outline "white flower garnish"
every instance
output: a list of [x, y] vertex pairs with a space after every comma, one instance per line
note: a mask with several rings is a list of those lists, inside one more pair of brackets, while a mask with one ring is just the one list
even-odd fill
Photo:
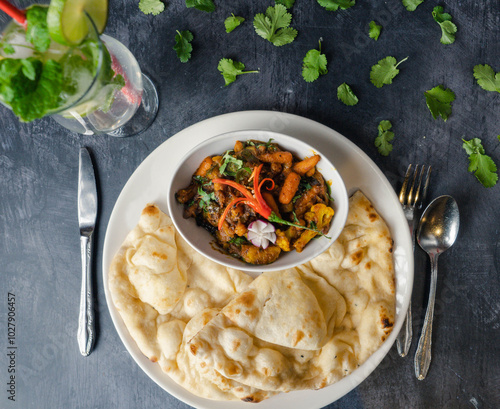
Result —
[[262, 247], [264, 250], [268, 247], [270, 242], [275, 244], [276, 240], [275, 227], [271, 223], [261, 220], [256, 220], [248, 225], [248, 231], [247, 236], [249, 241], [254, 245], [258, 247]]

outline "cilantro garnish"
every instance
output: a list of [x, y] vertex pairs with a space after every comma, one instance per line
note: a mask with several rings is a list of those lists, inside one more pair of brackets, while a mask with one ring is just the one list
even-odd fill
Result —
[[375, 140], [375, 145], [378, 149], [379, 153], [384, 156], [388, 156], [392, 150], [394, 146], [390, 143], [394, 138], [394, 134], [391, 130], [392, 126], [391, 122], [387, 120], [382, 120], [378, 126], [378, 135]]
[[476, 65], [473, 70], [475, 79], [476, 79], [480, 87], [487, 91], [496, 91], [500, 93], [500, 72], [496, 73], [491, 66], [486, 64], [484, 65]]
[[177, 29], [177, 33], [175, 37], [176, 42], [173, 48], [175, 50], [180, 61], [184, 63], [188, 61], [191, 57], [191, 53], [193, 49], [191, 42], [194, 38], [192, 33], [190, 31], [186, 30], [179, 32]]
[[371, 21], [369, 24], [369, 37], [377, 41], [379, 37], [381, 32], [382, 26], [377, 24], [376, 23], [375, 21]]
[[255, 144], [254, 142], [250, 140], [246, 141], [246, 145], [258, 147], [263, 146], [267, 149], [273, 147], [273, 142], [271, 142], [275, 139], [271, 138], [267, 141], [269, 142]]
[[292, 8], [295, 2], [295, 0], [275, 0], [275, 4], [281, 4], [285, 6], [288, 9]]
[[315, 49], [309, 50], [303, 60], [302, 75], [306, 82], [312, 82], [319, 78], [320, 75], [324, 75], [328, 72], [327, 67], [327, 60], [325, 54], [321, 54], [321, 41], [319, 41], [319, 49], [317, 50]]
[[231, 32], [241, 24], [245, 19], [242, 17], [233, 15], [232, 13], [232, 16], [226, 18], [224, 22], [226, 33], [230, 33]]
[[193, 7], [199, 10], [207, 12], [213, 12], [215, 9], [215, 5], [212, 0], [185, 0], [185, 3], [187, 8], [191, 8]]
[[47, 17], [48, 9], [49, 8], [35, 5], [27, 9], [26, 14], [27, 25], [26, 30], [26, 40], [32, 44], [36, 50], [42, 53], [48, 49], [51, 41], [47, 24]]
[[201, 209], [205, 209], [211, 202], [216, 200], [214, 192], [208, 193], [204, 191], [201, 187], [198, 187], [198, 191], [197, 192], [200, 197], [200, 201], [199, 206]]
[[445, 123], [452, 111], [451, 104], [455, 99], [455, 93], [449, 89], [444, 89], [443, 85], [438, 85], [432, 89], [425, 92], [426, 103], [434, 119], [437, 119], [438, 116], [441, 116]]
[[408, 56], [399, 62], [392, 56], [389, 56], [381, 60], [379, 60], [377, 64], [372, 66], [370, 76], [371, 81], [377, 88], [381, 88], [385, 84], [391, 84], [393, 79], [400, 72], [397, 68], [400, 64], [408, 59]]
[[469, 162], [468, 171], [473, 172], [476, 177], [484, 187], [492, 187], [496, 184], [498, 180], [497, 167], [494, 161], [486, 154], [479, 138], [474, 138], [468, 141], [462, 139], [464, 143], [463, 147], [469, 156]]
[[413, 11], [425, 0], [402, 0], [403, 5], [405, 6], [408, 11]]
[[139, 9], [145, 14], [151, 14], [156, 16], [160, 13], [165, 10], [165, 5], [162, 1], [158, 0], [140, 0], [139, 3]]
[[355, 0], [317, 0], [318, 3], [327, 10], [330, 11], [336, 11], [340, 8], [341, 9], [347, 9], [355, 5]]
[[240, 246], [249, 242], [248, 241], [245, 237], [234, 237], [229, 240], [229, 243], [236, 244], [234, 245]]
[[262, 12], [256, 15], [253, 22], [256, 33], [263, 38], [269, 41], [276, 46], [281, 46], [292, 42], [295, 38], [297, 34], [297, 30], [289, 26], [291, 22], [292, 16], [287, 10], [285, 6], [281, 4], [277, 4], [273, 7], [268, 7], [265, 16]]
[[238, 159], [231, 155], [231, 151], [229, 150], [224, 154], [223, 159], [224, 163], [220, 166], [219, 171], [222, 175], [235, 176], [236, 172], [242, 168], [243, 166], [243, 161]]
[[337, 95], [338, 99], [342, 101], [345, 105], [352, 106], [357, 104], [358, 103], [358, 99], [356, 95], [355, 95], [349, 85], [345, 83], [343, 83], [338, 87], [337, 91]]
[[307, 179], [308, 178], [301, 178], [300, 183], [299, 181], [299, 186], [297, 190], [297, 194], [293, 197], [292, 201], [293, 205], [299, 198], [303, 196], [304, 193], [312, 188], [312, 186]]
[[225, 84], [226, 86], [230, 84], [235, 81], [237, 76], [242, 74], [251, 73], [259, 73], [259, 71], [242, 71], [245, 69], [245, 65], [243, 63], [236, 61], [230, 59], [222, 58], [219, 62], [217, 67], [223, 76], [225, 80]]
[[195, 175], [194, 177], [193, 175], [193, 180], [198, 183], [202, 185], [205, 185], [210, 183], [210, 180], [203, 176]]
[[455, 33], [457, 32], [457, 28], [455, 24], [450, 20], [452, 19], [451, 15], [447, 13], [443, 13], [443, 7], [439, 6], [435, 6], [432, 12], [433, 19], [440, 25], [442, 31], [442, 35], [440, 41], [443, 44], [452, 44], [455, 40]]

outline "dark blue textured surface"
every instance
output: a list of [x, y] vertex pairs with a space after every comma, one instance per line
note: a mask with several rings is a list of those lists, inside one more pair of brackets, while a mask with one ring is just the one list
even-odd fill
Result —
[[[496, 408], [500, 406], [500, 269], [500, 184], [487, 190], [467, 171], [468, 161], [460, 139], [481, 138], [487, 153], [500, 165], [500, 94], [481, 90], [471, 72], [476, 64], [488, 64], [500, 72], [500, 5], [499, 0], [424, 2], [413, 12], [408, 12], [399, 0], [361, 1], [349, 10], [328, 13], [313, 0], [295, 0], [292, 25], [300, 32], [292, 44], [277, 48], [255, 35], [251, 22], [256, 13], [263, 12], [272, 1], [215, 1], [218, 10], [211, 14], [186, 8], [182, 0], [169, 0], [163, 13], [154, 17], [140, 13], [137, 0], [112, 1], [107, 33], [128, 46], [146, 73], [158, 84], [161, 104], [158, 118], [147, 133], [128, 139], [70, 134], [49, 118], [21, 125], [6, 108], [0, 107], [0, 382], [0, 408], [28, 409], [85, 408], [188, 408], [153, 383], [132, 360], [116, 334], [105, 304], [101, 274], [101, 253], [107, 221], [122, 187], [141, 161], [166, 139], [193, 123], [224, 113], [256, 109], [283, 111], [310, 118], [337, 130], [360, 147], [376, 162], [397, 190], [408, 163], [428, 163], [434, 168], [429, 198], [448, 193], [456, 198], [462, 215], [461, 228], [456, 245], [440, 259], [432, 364], [426, 381], [415, 380], [412, 358], [416, 347], [416, 335], [408, 358], [400, 359], [394, 347], [375, 372], [356, 389], [327, 408]], [[98, 337], [94, 352], [87, 359], [79, 356], [76, 337], [80, 282], [80, 255], [76, 214], [78, 158], [79, 146], [91, 147], [99, 179], [100, 217], [96, 240]], [[7, 401], [7, 294], [16, 293], [18, 358], [17, 403]], [[433, 120], [425, 104], [424, 92], [441, 83], [457, 95], [449, 121]], [[424, 272], [430, 268], [424, 253], [417, 249], [413, 303], [415, 335], [421, 330], [428, 286]], [[309, 49], [316, 48], [320, 38], [329, 63], [327, 75], [308, 85], [301, 77], [301, 60]], [[369, 81], [370, 66], [390, 54], [399, 60], [408, 56], [393, 84], [377, 89]], [[430, 15], [435, 4], [442, 4], [458, 27], [457, 40], [452, 46], [439, 43], [440, 29]], [[260, 74], [242, 76], [227, 88], [216, 66], [222, 56], [244, 62], [248, 70], [260, 69]], [[390, 119], [395, 134], [394, 149], [388, 157], [381, 157], [373, 143], [380, 120]], [[176, 29], [193, 31], [193, 58], [182, 65], [172, 49]], [[352, 108], [337, 101], [336, 89], [347, 81], [361, 101]], [[248, 19], [231, 34], [225, 34], [223, 20], [233, 12]], [[377, 43], [367, 36], [368, 24], [373, 19], [384, 27]]]

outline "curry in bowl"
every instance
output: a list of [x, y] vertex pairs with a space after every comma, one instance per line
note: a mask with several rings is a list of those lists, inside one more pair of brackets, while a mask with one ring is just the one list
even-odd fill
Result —
[[206, 156], [192, 176], [189, 186], [176, 191], [176, 200], [184, 206], [184, 218], [195, 218], [197, 224], [212, 234], [220, 248], [229, 254], [250, 264], [263, 265], [275, 262], [282, 253], [292, 251], [301, 252], [313, 239], [327, 235], [335, 211], [330, 206], [330, 187], [316, 167], [320, 159], [319, 154], [304, 158], [298, 158], [290, 152], [282, 149], [277, 143], [250, 140], [236, 142], [233, 149], [214, 156]]

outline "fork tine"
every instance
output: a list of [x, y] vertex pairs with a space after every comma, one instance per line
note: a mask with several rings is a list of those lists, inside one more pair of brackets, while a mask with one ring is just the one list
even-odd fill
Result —
[[[422, 184], [423, 174], [424, 176], [425, 165], [422, 165], [420, 172], [420, 174], [418, 176], [418, 187], [417, 187], [414, 199], [411, 204], [413, 206], [417, 206], [417, 205], [419, 202]], [[415, 180], [417, 177], [417, 168], [415, 171]]]
[[406, 201], [406, 193], [409, 179], [411, 172], [412, 164], [409, 164], [407, 169], [403, 183], [403, 184], [400, 191], [399, 200], [402, 205], [405, 205]]
[[422, 192], [421, 199], [418, 203], [418, 209], [421, 209], [426, 199], [428, 187], [429, 185], [432, 168], [431, 166], [428, 166], [427, 172], [425, 180], [424, 185]]
[[408, 196], [407, 203], [407, 205], [412, 206], [416, 205], [415, 204], [414, 196], [415, 197], [419, 196], [418, 195], [418, 189], [417, 192], [415, 188], [416, 186], [415, 185], [417, 178], [419, 166], [419, 164], [415, 165], [415, 169], [411, 186]]

